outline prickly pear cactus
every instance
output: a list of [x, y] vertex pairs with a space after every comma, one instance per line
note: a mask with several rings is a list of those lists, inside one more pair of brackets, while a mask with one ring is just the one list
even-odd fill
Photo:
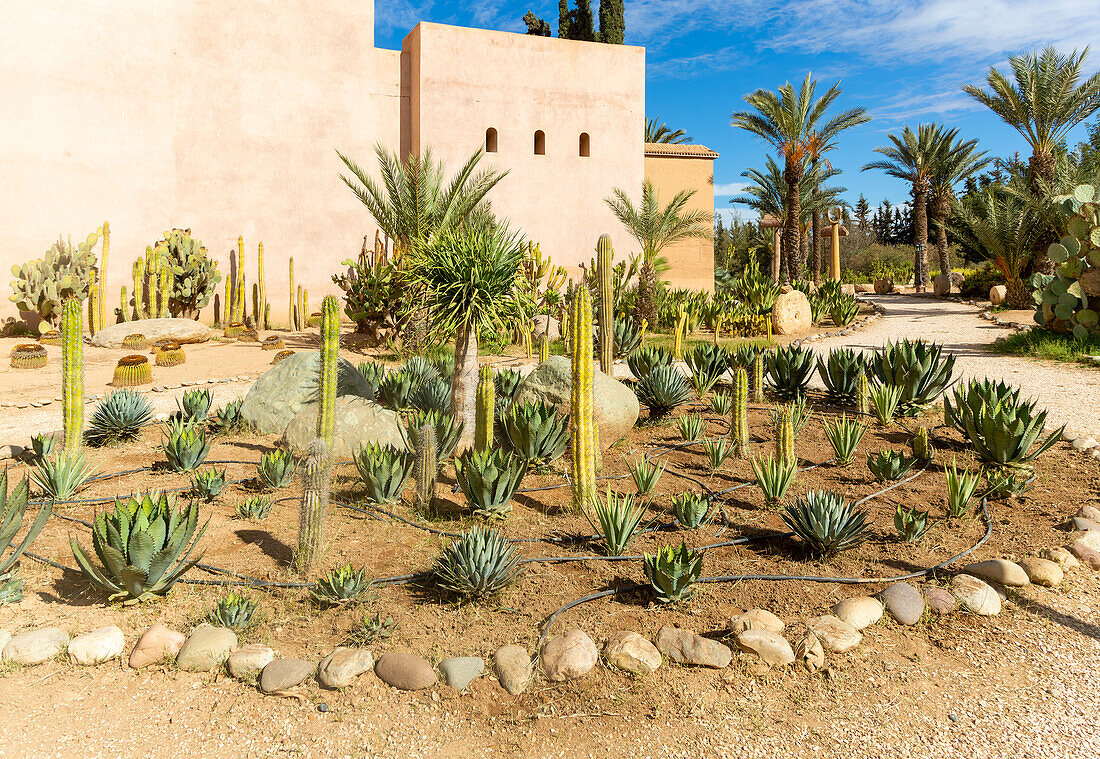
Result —
[[100, 239], [94, 231], [81, 243], [74, 247], [71, 241], [60, 239], [39, 259], [20, 265], [13, 265], [11, 271], [15, 279], [11, 281], [12, 294], [9, 299], [22, 311], [35, 312], [53, 326], [60, 319], [63, 302], [69, 298], [75, 298], [83, 302], [88, 296], [92, 272], [97, 268], [97, 257], [93, 249]]
[[163, 263], [171, 278], [171, 287], [167, 308], [173, 315], [189, 318], [198, 318], [200, 310], [208, 304], [216, 291], [221, 275], [215, 262], [208, 257], [206, 249], [199, 240], [191, 236], [190, 230], [171, 229], [155, 246], [154, 253]]
[[1062, 332], [1071, 332], [1078, 340], [1085, 340], [1092, 336], [1100, 335], [1100, 191], [1091, 185], [1080, 185], [1069, 195], [1056, 197], [1055, 202], [1068, 217], [1063, 238], [1048, 248], [1048, 255], [1056, 265], [1056, 273], [1052, 275], [1034, 274], [1031, 284], [1036, 292], [1036, 322], [1049, 329]]

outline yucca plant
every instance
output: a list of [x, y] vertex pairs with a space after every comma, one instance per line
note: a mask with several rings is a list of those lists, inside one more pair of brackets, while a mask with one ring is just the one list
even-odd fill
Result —
[[366, 491], [367, 500], [371, 503], [383, 505], [400, 500], [404, 487], [413, 468], [414, 454], [408, 450], [400, 450], [391, 446], [374, 443], [370, 443], [358, 451], [354, 461], [362, 483]]
[[694, 594], [694, 584], [702, 575], [703, 551], [690, 549], [683, 541], [679, 547], [668, 545], [659, 547], [656, 554], [643, 554], [643, 570], [658, 603], [670, 603], [688, 600]]
[[833, 450], [837, 465], [847, 467], [854, 461], [856, 452], [868, 428], [863, 422], [857, 419], [850, 419], [845, 414], [840, 417], [825, 421], [824, 433]]
[[89, 428], [85, 435], [88, 442], [93, 445], [104, 445], [132, 439], [138, 436], [142, 428], [153, 421], [154, 413], [152, 406], [141, 394], [129, 389], [121, 389], [110, 392], [95, 408], [90, 419]]
[[701, 438], [705, 429], [706, 423], [705, 419], [701, 416], [696, 414], [691, 414], [678, 417], [677, 420], [678, 429], [682, 439], [688, 442], [693, 442]]
[[210, 443], [204, 430], [196, 424], [173, 418], [168, 421], [168, 428], [162, 446], [165, 453], [169, 469], [175, 472], [189, 472], [201, 465], [209, 453]]
[[430, 424], [436, 433], [436, 456], [437, 466], [442, 467], [444, 463], [452, 454], [457, 444], [464, 425], [448, 413], [415, 411], [410, 416], [405, 429], [405, 436], [410, 450], [416, 450], [419, 444], [419, 430], [425, 424]]
[[185, 392], [181, 399], [177, 401], [178, 415], [184, 422], [205, 422], [213, 403], [213, 393], [207, 389], [192, 389]]
[[837, 406], [855, 406], [857, 398], [859, 375], [867, 366], [860, 352], [847, 348], [838, 348], [830, 351], [827, 359], [819, 357], [816, 362], [818, 373], [826, 389], [828, 403]]
[[853, 548], [863, 541], [868, 535], [867, 512], [855, 509], [839, 494], [831, 491], [810, 491], [782, 510], [780, 514], [784, 522], [801, 540], [806, 550], [814, 556], [829, 557], [839, 552]]
[[291, 481], [297, 469], [297, 463], [292, 454], [288, 451], [280, 449], [264, 452], [257, 466], [257, 479], [264, 488], [271, 489], [280, 489], [287, 486]]
[[92, 527], [92, 545], [102, 567], [93, 566], [90, 556], [75, 539], [69, 538], [72, 552], [81, 570], [94, 586], [109, 594], [109, 600], [122, 600], [126, 603], [142, 602], [167, 593], [178, 579], [199, 562], [202, 556], [190, 558], [206, 530], [208, 523], [198, 528], [199, 506], [193, 502], [177, 511], [168, 495], [151, 493], [114, 502], [114, 512], [102, 512], [96, 515]]
[[750, 459], [750, 465], [756, 479], [756, 483], [764, 495], [765, 506], [773, 508], [781, 503], [797, 474], [797, 462], [792, 459], [775, 458], [769, 457]]
[[918, 510], [915, 506], [909, 508], [899, 503], [894, 516], [894, 526], [901, 540], [907, 543], [917, 543], [930, 527], [928, 517], [930, 512]]
[[226, 405], [214, 411], [212, 422], [214, 430], [218, 433], [229, 433], [243, 430], [248, 426], [243, 417], [242, 412], [242, 401], [238, 400], [226, 404]]
[[486, 527], [476, 527], [464, 533], [445, 549], [434, 565], [433, 576], [438, 587], [445, 592], [469, 600], [489, 597], [498, 593], [511, 584], [521, 575], [520, 559], [513, 545], [497, 530]]
[[897, 481], [901, 479], [911, 470], [915, 463], [915, 459], [905, 456], [902, 452], [882, 450], [875, 454], [868, 454], [867, 461], [868, 468], [877, 481], [881, 483]]
[[898, 415], [913, 416], [930, 406], [950, 386], [956, 359], [954, 354], [943, 355], [942, 347], [935, 343], [904, 339], [896, 343], [890, 342], [868, 362], [870, 371], [880, 384], [899, 390]]
[[830, 316], [835, 326], [840, 327], [848, 326], [858, 317], [860, 307], [858, 301], [854, 296], [846, 295], [840, 295], [833, 299], [830, 304], [829, 311]]
[[870, 390], [870, 397], [872, 412], [881, 426], [890, 426], [897, 411], [901, 395], [899, 388], [886, 385], [875, 385]]
[[782, 401], [795, 400], [804, 396], [814, 370], [814, 353], [808, 347], [788, 345], [766, 353], [769, 385], [777, 398]]
[[639, 401], [649, 409], [650, 418], [662, 418], [691, 398], [691, 387], [676, 367], [668, 365], [654, 368], [636, 385], [635, 392]]
[[227, 483], [226, 470], [218, 471], [213, 466], [206, 470], [195, 472], [191, 477], [192, 494], [206, 502], [212, 501], [222, 493]]
[[715, 391], [709, 399], [709, 406], [712, 412], [723, 417], [728, 416], [732, 412], [734, 401], [733, 394], [725, 391]]
[[711, 509], [710, 501], [701, 494], [688, 491], [673, 496], [672, 501], [673, 514], [680, 525], [688, 529], [695, 529], [706, 523], [709, 517]]
[[951, 465], [944, 468], [947, 491], [946, 509], [949, 517], [958, 518], [968, 515], [970, 511], [970, 505], [976, 495], [981, 479], [981, 473], [963, 469], [958, 469], [957, 462], [953, 459]]
[[514, 399], [524, 378], [523, 374], [517, 370], [511, 369], [505, 369], [495, 374], [494, 379], [497, 399], [503, 399], [509, 402]]
[[569, 417], [558, 413], [555, 407], [542, 401], [529, 401], [520, 405], [513, 404], [509, 410], [503, 415], [502, 424], [505, 434], [503, 440], [507, 447], [521, 457], [531, 466], [544, 467], [564, 454], [569, 440]]
[[644, 504], [637, 504], [634, 494], [617, 494], [608, 489], [603, 500], [598, 497], [594, 498], [592, 504], [595, 515], [595, 520], [585, 512], [589, 522], [599, 535], [599, 540], [607, 556], [621, 556], [633, 540], [641, 526], [647, 510]]
[[423, 379], [408, 397], [408, 407], [424, 412], [451, 413], [451, 389], [449, 384], [440, 378], [428, 377]]
[[266, 495], [251, 495], [240, 501], [235, 506], [235, 516], [240, 519], [256, 521], [261, 521], [267, 518], [270, 513], [273, 503], [271, 497]]
[[29, 474], [32, 481], [46, 498], [52, 501], [67, 501], [94, 475], [94, 468], [87, 461], [81, 449], [69, 451], [63, 450], [54, 455], [35, 462]]
[[628, 470], [634, 482], [638, 496], [646, 496], [654, 490], [662, 475], [665, 468], [663, 464], [656, 464], [644, 459], [628, 463]]
[[647, 376], [651, 370], [659, 366], [665, 366], [673, 364], [673, 357], [671, 351], [662, 347], [647, 347], [639, 348], [627, 356], [626, 361], [634, 377], [640, 380]]
[[207, 616], [207, 621], [213, 626], [226, 628], [236, 631], [243, 631], [250, 627], [253, 623], [255, 613], [258, 605], [255, 599], [243, 593], [230, 592], [217, 601]]
[[709, 469], [716, 472], [734, 453], [735, 449], [726, 438], [716, 438], [714, 439], [703, 439], [700, 443], [706, 457]]
[[721, 378], [729, 368], [729, 354], [719, 346], [704, 343], [698, 345], [691, 351], [685, 354], [685, 361], [690, 371], [691, 383], [700, 398], [704, 398]]
[[35, 520], [29, 527], [21, 542], [14, 546], [12, 544], [23, 523], [29, 500], [29, 484], [25, 478], [9, 492], [7, 470], [0, 470], [0, 604], [17, 602], [23, 598], [23, 581], [13, 577], [13, 568], [43, 528], [52, 510], [52, 504], [46, 502], [39, 507]]
[[455, 462], [456, 480], [468, 504], [476, 516], [487, 519], [504, 519], [510, 514], [512, 506], [511, 501], [527, 470], [527, 461], [513, 452], [496, 449], [484, 451], [468, 449]]
[[386, 374], [378, 385], [377, 394], [377, 399], [380, 405], [395, 411], [401, 411], [409, 406], [410, 396], [419, 384], [419, 379], [407, 370], [403, 369], [398, 371], [392, 371]]
[[354, 569], [349, 563], [335, 568], [322, 577], [316, 582], [311, 590], [311, 596], [318, 603], [324, 606], [333, 606], [346, 605], [361, 600], [370, 588], [373, 582], [367, 577], [366, 568]]

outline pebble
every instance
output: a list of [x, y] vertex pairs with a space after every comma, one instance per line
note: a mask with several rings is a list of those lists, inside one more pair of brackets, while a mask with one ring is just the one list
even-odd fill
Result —
[[68, 647], [68, 653], [70, 660], [77, 664], [88, 666], [96, 665], [116, 658], [121, 655], [125, 647], [125, 638], [123, 632], [119, 627], [112, 625], [76, 637], [71, 640]]
[[2, 654], [2, 661], [29, 666], [36, 665], [51, 660], [63, 651], [69, 640], [69, 634], [57, 627], [47, 627], [13, 636], [4, 647]]
[[873, 624], [882, 618], [884, 609], [882, 603], [874, 598], [864, 596], [844, 599], [832, 607], [831, 611], [834, 616], [850, 625], [857, 630], [861, 630]]
[[185, 641], [176, 658], [178, 668], [183, 671], [204, 672], [209, 671], [224, 664], [233, 650], [238, 646], [236, 634], [228, 628], [211, 626], [205, 623], [198, 626]]
[[858, 646], [862, 640], [862, 636], [858, 630], [848, 623], [833, 615], [823, 615], [809, 619], [807, 624], [810, 630], [820, 641], [827, 650], [837, 653], [843, 653]]
[[259, 686], [261, 691], [268, 694], [284, 691], [297, 686], [315, 674], [318, 666], [312, 662], [300, 659], [275, 659], [264, 667], [260, 676]]
[[1055, 562], [1041, 558], [1029, 557], [1021, 560], [1020, 565], [1024, 570], [1032, 583], [1045, 587], [1055, 587], [1061, 584], [1064, 578], [1064, 573], [1061, 567]]
[[795, 654], [788, 641], [782, 636], [775, 632], [760, 628], [745, 629], [736, 635], [735, 640], [736, 644], [740, 650], [754, 654], [770, 666], [785, 666], [795, 662]]
[[428, 688], [436, 683], [437, 678], [434, 670], [426, 660], [412, 653], [399, 651], [386, 653], [379, 658], [375, 665], [375, 673], [384, 682], [401, 690], [420, 690]]
[[322, 687], [329, 689], [336, 690], [346, 687], [362, 674], [371, 670], [374, 664], [373, 655], [369, 650], [362, 648], [339, 647], [321, 661], [318, 670], [318, 680]]
[[812, 633], [807, 633], [795, 644], [794, 655], [801, 666], [808, 671], [814, 672], [823, 668], [825, 663], [825, 651], [820, 640]]
[[732, 659], [732, 652], [729, 647], [717, 641], [700, 636], [689, 630], [666, 625], [659, 631], [656, 642], [657, 649], [675, 663], [723, 669], [729, 665]]
[[967, 574], [959, 574], [952, 579], [951, 592], [965, 610], [979, 615], [994, 616], [1001, 612], [1001, 600], [995, 589], [977, 577]]
[[261, 644], [248, 644], [237, 649], [230, 654], [226, 661], [226, 666], [231, 676], [238, 680], [251, 681], [259, 677], [264, 668], [275, 659], [275, 651], [269, 647]]
[[1020, 587], [1028, 585], [1030, 581], [1025, 571], [1016, 563], [1003, 559], [992, 559], [970, 564], [963, 568], [963, 572], [985, 580], [989, 580], [1010, 587]]
[[925, 601], [919, 590], [907, 582], [899, 582], [886, 588], [878, 594], [878, 598], [882, 601], [886, 609], [899, 624], [908, 626], [916, 624], [921, 618], [925, 610]]
[[1074, 450], [1083, 451], [1097, 447], [1098, 443], [1093, 437], [1079, 437], [1070, 444]]
[[518, 645], [510, 644], [502, 647], [495, 652], [493, 659], [493, 670], [501, 685], [510, 695], [517, 695], [523, 693], [531, 682], [533, 671], [533, 664], [531, 658], [526, 649]]
[[559, 682], [584, 676], [594, 668], [598, 660], [598, 653], [594, 641], [584, 632], [575, 628], [566, 631], [561, 635], [546, 641], [540, 652], [540, 660], [544, 673], [550, 682]]
[[620, 631], [613, 634], [605, 644], [603, 656], [606, 662], [615, 667], [636, 674], [648, 675], [656, 671], [662, 663], [661, 653], [651, 642], [637, 632]]
[[186, 640], [186, 636], [157, 622], [144, 632], [135, 645], [129, 658], [129, 666], [134, 669], [141, 669], [151, 664], [157, 663], [176, 656]]
[[777, 633], [782, 633], [785, 627], [785, 623], [773, 613], [763, 609], [753, 608], [738, 616], [731, 619], [729, 625], [730, 631], [735, 635], [749, 629], [762, 629]]
[[484, 660], [480, 657], [448, 657], [439, 662], [438, 668], [446, 684], [460, 691], [465, 689], [471, 682], [484, 674], [486, 665]]
[[1067, 549], [1060, 547], [1056, 547], [1042, 550], [1040, 557], [1050, 560], [1059, 565], [1063, 572], [1079, 567], [1080, 563]]

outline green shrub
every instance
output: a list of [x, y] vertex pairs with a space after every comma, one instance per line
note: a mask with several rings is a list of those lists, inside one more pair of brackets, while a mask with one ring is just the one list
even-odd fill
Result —
[[844, 416], [824, 423], [825, 436], [833, 449], [837, 465], [842, 466], [849, 466], [854, 460], [856, 451], [868, 428], [861, 421]]
[[168, 421], [168, 428], [162, 447], [165, 453], [169, 469], [174, 472], [190, 472], [200, 466], [209, 453], [210, 443], [204, 430], [196, 425], [173, 418]]
[[920, 340], [912, 341], [905, 339], [898, 342], [890, 342], [869, 361], [870, 373], [880, 384], [898, 389], [900, 393], [897, 414], [915, 416], [935, 402], [950, 385], [956, 359], [954, 354], [944, 355], [941, 345]]
[[881, 483], [892, 482], [902, 479], [912, 468], [916, 462], [913, 458], [908, 457], [897, 451], [881, 451], [876, 454], [868, 454], [867, 461], [868, 468], [876, 480]]
[[807, 347], [788, 345], [766, 353], [768, 381], [776, 397], [783, 401], [794, 400], [804, 396], [813, 373], [815, 364], [813, 351]]
[[246, 630], [252, 625], [257, 607], [257, 601], [248, 595], [230, 592], [217, 601], [207, 616], [207, 621], [212, 625], [238, 631]]
[[640, 380], [647, 376], [651, 370], [659, 366], [671, 365], [673, 361], [672, 353], [667, 348], [659, 347], [640, 347], [627, 356], [626, 361], [634, 377]]
[[373, 583], [367, 576], [365, 568], [355, 569], [349, 564], [344, 564], [332, 570], [317, 581], [311, 591], [311, 595], [315, 601], [324, 606], [332, 606], [345, 605], [361, 600]]
[[192, 476], [191, 482], [194, 495], [206, 502], [212, 501], [219, 496], [226, 486], [226, 470], [218, 471], [213, 467], [204, 471], [195, 472]]
[[672, 501], [673, 514], [680, 525], [688, 529], [695, 529], [705, 524], [708, 520], [711, 510], [710, 500], [698, 493], [688, 491], [673, 496]]
[[693, 442], [700, 439], [705, 429], [706, 421], [701, 415], [694, 414], [677, 417], [678, 429], [683, 440], [689, 442]]
[[71, 451], [63, 450], [52, 456], [36, 461], [30, 472], [30, 479], [50, 501], [68, 501], [92, 476], [95, 470], [87, 461], [82, 451], [78, 449]]
[[236, 518], [255, 521], [262, 521], [269, 515], [273, 504], [272, 500], [269, 496], [263, 495], [255, 495], [246, 497], [243, 501], [238, 502], [235, 507]]
[[750, 458], [750, 465], [756, 479], [756, 483], [763, 493], [766, 506], [773, 508], [781, 503], [787, 491], [794, 480], [797, 473], [797, 465], [795, 460], [767, 457], [762, 459]]

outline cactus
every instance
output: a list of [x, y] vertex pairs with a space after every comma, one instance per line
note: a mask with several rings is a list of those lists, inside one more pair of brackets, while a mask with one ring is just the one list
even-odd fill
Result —
[[83, 366], [81, 302], [75, 298], [70, 298], [63, 304], [62, 327], [63, 346], [62, 361], [62, 390], [64, 413], [64, 446], [66, 451], [74, 451], [81, 447], [83, 440], [84, 412], [84, 370]]
[[339, 306], [335, 297], [329, 296], [323, 300], [321, 332], [322, 344], [320, 362], [320, 403], [317, 435], [331, 448], [335, 432], [335, 403], [337, 388], [337, 369], [339, 342]]
[[13, 369], [39, 369], [46, 366], [48, 359], [47, 351], [42, 345], [34, 343], [16, 344], [10, 352], [10, 364]]
[[493, 369], [488, 366], [481, 366], [479, 373], [479, 382], [477, 388], [477, 395], [475, 415], [474, 448], [478, 451], [488, 451], [493, 447], [495, 412], [495, 383]]
[[545, 330], [540, 338], [539, 347], [539, 361], [540, 365], [548, 361], [550, 354], [549, 338], [547, 333]]
[[682, 302], [679, 306], [679, 313], [674, 338], [673, 358], [678, 361], [683, 359], [683, 338], [686, 330], [687, 322], [687, 316], [685, 306]]
[[309, 309], [308, 289], [302, 288], [302, 301], [301, 299], [302, 306], [301, 311], [302, 327], [305, 328], [309, 326], [309, 320], [312, 315]]
[[98, 275], [94, 269], [89, 273], [88, 308], [88, 324], [90, 333], [94, 334], [102, 328], [102, 324], [99, 320], [99, 316], [101, 304]]
[[232, 265], [231, 263], [229, 275], [228, 273], [225, 279], [222, 320], [227, 325], [234, 321], [234, 317], [232, 313], [232, 290], [233, 286]]
[[261, 310], [261, 301], [260, 288], [258, 283], [253, 283], [252, 290], [253, 316], [252, 324], [254, 329], [262, 329], [260, 316]]
[[[1072, 193], [1053, 197], [1054, 206], [1060, 211], [1065, 236], [1048, 247], [1047, 253], [1054, 266], [1053, 274], [1034, 273], [1029, 282], [1036, 305], [1035, 321], [1046, 329], [1070, 333], [1077, 341], [1084, 342], [1100, 336], [1100, 309], [1096, 306], [1100, 295], [1100, 194], [1094, 185], [1084, 184], [1073, 188]], [[1027, 284], [1018, 281], [1008, 284], [1009, 301], [1022, 292], [1026, 298]]]
[[123, 285], [120, 290], [120, 297], [119, 320], [121, 322], [125, 322], [129, 320], [129, 313], [127, 297], [127, 288]]
[[42, 257], [19, 266], [13, 266], [11, 270], [16, 279], [11, 282], [12, 294], [9, 299], [21, 310], [37, 312], [48, 323], [55, 324], [61, 316], [64, 301], [72, 296], [82, 301], [87, 296], [91, 273], [96, 269], [96, 257], [93, 249], [98, 239], [97, 233], [90, 233], [86, 240], [74, 247], [71, 242], [59, 239]]
[[235, 321], [244, 323], [245, 317], [245, 294], [244, 253], [244, 247], [243, 236], [239, 236], [237, 248], [237, 280], [235, 286], [234, 298], [233, 319]]
[[144, 259], [139, 257], [134, 263], [132, 268], [133, 284], [133, 298], [135, 319], [143, 319], [147, 316], [144, 311], [144, 272], [145, 270]]
[[262, 241], [258, 244], [257, 267], [257, 275], [259, 294], [259, 307], [256, 313], [256, 329], [267, 329], [268, 325], [267, 321], [268, 307], [266, 296], [266, 288], [264, 268], [264, 250]]
[[318, 438], [311, 442], [308, 454], [303, 466], [303, 492], [300, 510], [300, 524], [297, 550], [295, 554], [295, 563], [300, 573], [308, 573], [323, 550], [325, 516], [329, 500], [331, 468], [327, 459], [325, 442]]
[[106, 307], [104, 299], [107, 293], [107, 264], [109, 251], [110, 229], [108, 221], [104, 222], [98, 232], [102, 242], [101, 253], [99, 263], [99, 280], [97, 310], [96, 309], [98, 330], [106, 327]]
[[416, 483], [416, 502], [417, 508], [421, 514], [430, 514], [433, 501], [438, 470], [437, 461], [437, 444], [435, 427], [430, 421], [426, 421], [420, 426], [416, 451], [415, 473]]
[[130, 387], [152, 383], [152, 375], [151, 366], [146, 356], [135, 354], [125, 356], [118, 361], [113, 374], [112, 385], [116, 387]]
[[935, 451], [929, 437], [929, 429], [923, 425], [919, 426], [911, 441], [911, 448], [915, 459], [920, 462], [930, 462], [934, 457]]
[[871, 398], [869, 382], [865, 371], [861, 369], [858, 375], [856, 392], [857, 410], [860, 415], [871, 415]]
[[731, 433], [738, 456], [745, 456], [748, 449], [748, 434], [747, 413], [748, 391], [748, 372], [742, 367], [738, 367], [734, 373], [733, 394], [733, 406], [731, 422]]
[[295, 298], [296, 292], [294, 274], [294, 259], [292, 255], [289, 259], [289, 285], [288, 324], [290, 329], [294, 331], [298, 331], [298, 324], [295, 306]]
[[164, 318], [168, 316], [168, 303], [170, 295], [170, 273], [168, 269], [158, 265], [158, 297], [156, 314], [158, 318]]
[[764, 384], [764, 358], [763, 351], [759, 350], [755, 352], [753, 360], [753, 403], [762, 403], [765, 401]]
[[173, 229], [164, 233], [163, 238], [155, 245], [154, 252], [160, 262], [161, 271], [167, 271], [169, 284], [167, 298], [162, 293], [160, 311], [198, 320], [201, 311], [212, 299], [221, 276], [216, 263], [208, 257], [206, 249], [198, 239], [192, 237], [189, 229]]
[[777, 459], [783, 462], [792, 462], [797, 463], [794, 452], [794, 434], [792, 414], [788, 406], [780, 406], [775, 416], [776, 422], [776, 440], [775, 447]]
[[591, 301], [587, 288], [581, 286], [576, 294], [571, 322], [573, 351], [572, 360], [572, 391], [570, 420], [571, 428], [571, 468], [574, 510], [582, 513], [596, 496], [595, 472], [598, 453], [597, 431], [593, 411], [593, 393], [594, 373]]
[[606, 374], [611, 374], [614, 354], [613, 325], [614, 327], [613, 296], [611, 281], [611, 274], [613, 251], [610, 236], [603, 233], [597, 241], [597, 273], [599, 304], [598, 314], [600, 357], [600, 370]]

